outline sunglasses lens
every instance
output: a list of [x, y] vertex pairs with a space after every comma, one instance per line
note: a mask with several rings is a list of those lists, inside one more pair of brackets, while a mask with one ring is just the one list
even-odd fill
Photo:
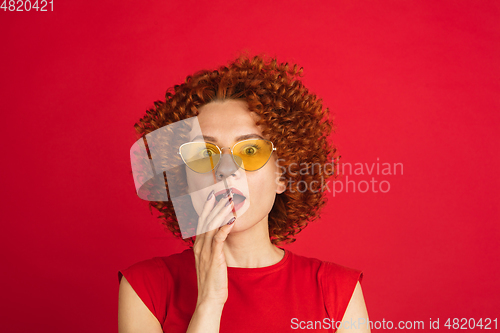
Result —
[[191, 142], [181, 146], [180, 153], [186, 165], [191, 169], [196, 172], [201, 173], [205, 173], [213, 170], [218, 163], [220, 158], [220, 153], [218, 149], [215, 145], [209, 143], [201, 142]]
[[238, 165], [247, 171], [253, 171], [257, 170], [261, 168], [266, 164], [269, 159], [271, 155], [273, 150], [273, 144], [269, 141], [258, 139], [252, 139], [250, 140], [245, 140], [238, 143], [234, 146], [233, 153], [234, 158]]

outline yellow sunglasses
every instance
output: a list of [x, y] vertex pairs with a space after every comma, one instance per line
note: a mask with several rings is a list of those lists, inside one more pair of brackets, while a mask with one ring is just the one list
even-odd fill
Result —
[[205, 142], [190, 142], [182, 144], [179, 148], [179, 153], [184, 163], [193, 171], [199, 173], [206, 173], [214, 170], [220, 161], [223, 148], [229, 148], [234, 161], [237, 165], [247, 171], [255, 171], [261, 168], [267, 163], [271, 156], [272, 152], [276, 149], [271, 141], [262, 139], [249, 139], [237, 142], [232, 148], [228, 147], [219, 148], [216, 144]]

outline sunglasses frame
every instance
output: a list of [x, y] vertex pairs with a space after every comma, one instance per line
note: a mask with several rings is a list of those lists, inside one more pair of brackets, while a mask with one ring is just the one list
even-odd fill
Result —
[[[214, 170], [219, 165], [221, 158], [219, 160], [212, 169], [206, 172], [202, 173], [203, 172], [198, 172], [192, 169], [185, 160], [181, 153], [182, 146], [197, 142], [200, 143], [209, 143], [215, 146], [218, 150], [220, 155], [222, 156], [222, 149], [229, 148], [231, 153], [232, 158], [235, 164], [240, 168], [248, 172], [258, 171], [259, 170], [266, 165], [271, 157], [273, 152], [276, 151], [276, 146], [275, 148], [272, 141], [264, 139], [247, 139], [236, 142], [232, 147], [223, 147], [221, 148], [216, 144], [209, 142], [199, 141], [195, 141], [187, 142], [183, 144], [179, 147], [178, 153], [181, 157], [182, 160], [186, 166], [194, 172], [202, 174], [210, 172]], [[272, 148], [271, 153], [266, 161], [260, 168], [253, 170], [247, 170], [241, 167], [236, 161], [233, 152], [234, 147], [239, 144], [246, 141], [253, 141], [258, 140], [265, 141], [271, 143]]]

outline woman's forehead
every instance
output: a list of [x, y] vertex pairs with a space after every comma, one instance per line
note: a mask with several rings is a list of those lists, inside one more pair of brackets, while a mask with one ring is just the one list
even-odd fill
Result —
[[[231, 138], [234, 142], [252, 139], [266, 139], [261, 135], [257, 133], [249, 133], [247, 134], [239, 135], [232, 138]], [[200, 134], [193, 137], [191, 137], [191, 141], [202, 141], [209, 142], [218, 143], [220, 139], [216, 136], [206, 135], [204, 134]]]
[[262, 139], [262, 131], [261, 127], [255, 124], [261, 117], [254, 112], [249, 111], [246, 102], [237, 100], [230, 100], [221, 102], [212, 102], [201, 107], [198, 114], [197, 119], [200, 128], [194, 126], [191, 132], [191, 138], [200, 136], [211, 139], [208, 141], [231, 140], [240, 141], [241, 137], [253, 135], [255, 139], [259, 135]]
[[199, 115], [198, 113], [199, 120], [207, 123], [214, 122], [216, 123], [223, 120], [230, 121], [239, 121], [243, 123], [254, 123], [261, 117], [257, 114], [250, 111], [246, 102], [242, 100], [230, 100], [214, 101], [202, 106], [198, 109]]

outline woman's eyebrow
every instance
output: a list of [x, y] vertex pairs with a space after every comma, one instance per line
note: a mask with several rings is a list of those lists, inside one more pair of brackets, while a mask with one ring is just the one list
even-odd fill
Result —
[[[261, 135], [257, 134], [245, 134], [247, 135], [243, 135], [236, 138], [236, 141], [240, 141], [248, 139], [256, 138], [260, 139], [265, 140]], [[217, 142], [217, 140], [215, 137], [206, 135], [199, 135], [195, 137], [190, 141], [194, 141], [198, 139], [203, 139], [204, 141]]]

